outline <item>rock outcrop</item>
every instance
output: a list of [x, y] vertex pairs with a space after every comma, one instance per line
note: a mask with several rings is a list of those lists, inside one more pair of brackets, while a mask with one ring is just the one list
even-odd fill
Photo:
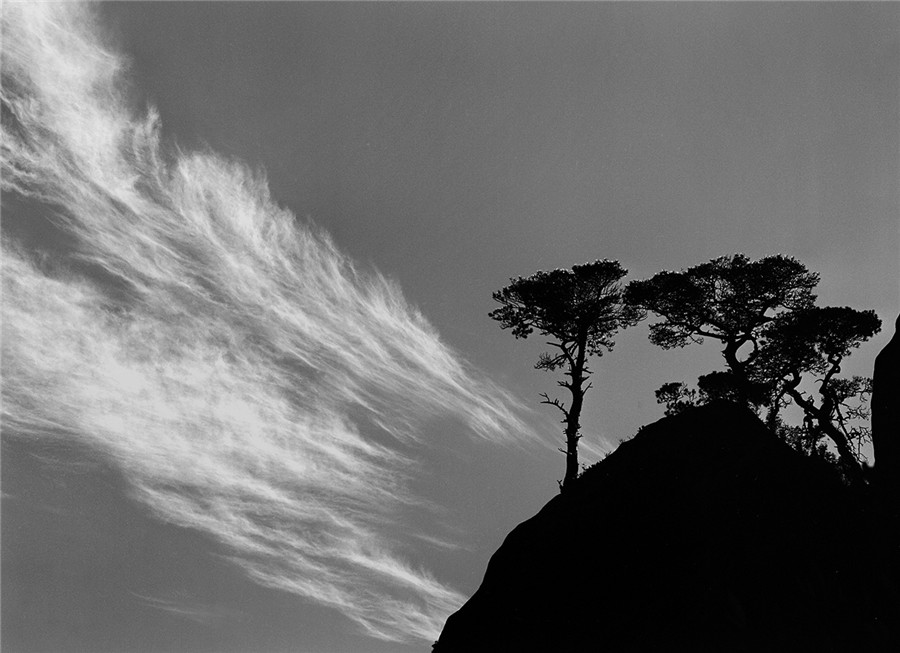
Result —
[[875, 473], [876, 483], [885, 504], [895, 517], [900, 517], [900, 334], [900, 316], [898, 316], [894, 334], [891, 340], [876, 357], [873, 377], [872, 416], [872, 428], [875, 459]]
[[876, 509], [865, 498], [843, 486], [827, 465], [799, 455], [771, 434], [749, 411], [725, 404], [713, 404], [653, 423], [584, 474], [568, 493], [554, 497], [537, 515], [516, 527], [491, 559], [480, 589], [447, 621], [434, 653], [489, 651], [900, 651], [900, 567]]

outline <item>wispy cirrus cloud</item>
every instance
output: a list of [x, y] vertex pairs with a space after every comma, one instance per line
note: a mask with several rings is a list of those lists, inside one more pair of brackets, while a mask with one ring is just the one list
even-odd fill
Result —
[[131, 112], [123, 88], [123, 58], [102, 45], [93, 13], [80, 4], [8, 2], [3, 5], [2, 190], [38, 200], [76, 243], [69, 259], [50, 264], [3, 236], [3, 427], [7, 437], [72, 437], [102, 452], [122, 469], [136, 494], [164, 520], [203, 531], [227, 547], [233, 559], [256, 581], [341, 610], [375, 638], [433, 640], [444, 620], [465, 598], [396, 554], [395, 533], [402, 508], [419, 503], [406, 489], [423, 420], [447, 414], [465, 420], [473, 435], [495, 443], [533, 437], [518, 415], [524, 410], [513, 398], [469, 369], [388, 279], [359, 271], [322, 231], [303, 223], [271, 201], [264, 178], [239, 164], [208, 153], [186, 153], [161, 144], [158, 116]]
[[168, 597], [145, 596], [131, 592], [133, 596], [150, 608], [162, 611], [190, 621], [205, 625], [214, 625], [229, 620], [242, 619], [242, 613], [233, 610], [212, 605], [205, 605], [189, 598], [176, 595]]

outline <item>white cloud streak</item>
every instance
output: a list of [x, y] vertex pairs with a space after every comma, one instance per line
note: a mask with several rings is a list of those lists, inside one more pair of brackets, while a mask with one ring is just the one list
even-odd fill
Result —
[[133, 596], [149, 607], [158, 610], [204, 625], [218, 625], [228, 620], [240, 619], [244, 616], [240, 612], [215, 606], [205, 605], [176, 594], [170, 597], [163, 597], [145, 596], [131, 592]]
[[93, 13], [80, 4], [3, 3], [2, 190], [38, 200], [77, 244], [70, 260], [47, 262], [3, 236], [3, 424], [5, 437], [74, 438], [103, 453], [123, 470], [137, 496], [166, 521], [205, 532], [227, 547], [234, 560], [256, 581], [338, 609], [375, 637], [390, 640], [434, 640], [446, 616], [466, 598], [397, 555], [403, 510], [417, 504], [404, 483], [414, 473], [422, 420], [449, 414], [466, 422], [475, 436], [494, 442], [514, 442], [532, 434], [516, 415], [525, 409], [500, 389], [479, 378], [444, 344], [423, 317], [406, 303], [397, 287], [377, 273], [360, 273], [323, 232], [301, 222], [271, 201], [264, 178], [216, 155], [162, 148], [158, 116], [131, 111], [123, 90], [123, 59], [102, 45]]

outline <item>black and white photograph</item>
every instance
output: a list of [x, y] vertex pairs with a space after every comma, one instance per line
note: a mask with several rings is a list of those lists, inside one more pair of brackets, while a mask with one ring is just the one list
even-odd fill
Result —
[[900, 3], [884, 2], [4, 1], [0, 37], [2, 295], [0, 489], [0, 646], [5, 653], [454, 653], [526, 651], [866, 652], [900, 650], [900, 102]]

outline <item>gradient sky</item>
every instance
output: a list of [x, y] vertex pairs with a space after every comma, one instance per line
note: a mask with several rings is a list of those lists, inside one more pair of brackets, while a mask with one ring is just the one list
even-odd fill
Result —
[[[532, 369], [541, 341], [517, 341], [490, 320], [491, 294], [514, 276], [601, 258], [618, 259], [636, 279], [740, 251], [754, 257], [778, 253], [795, 256], [821, 275], [820, 304], [873, 308], [889, 326], [900, 309], [900, 6], [893, 3], [460, 3], [105, 3], [98, 8], [105, 41], [127, 57], [130, 104], [138, 113], [151, 104], [159, 110], [163, 138], [184, 150], [210, 150], [265, 172], [274, 202], [329, 233], [337, 247], [361, 267], [388, 276], [454, 351], [474, 368], [471, 379], [490, 378], [535, 412], [511, 407], [552, 445], [557, 416], [537, 405], [538, 393], [554, 389], [554, 376]], [[129, 464], [84, 442], [23, 436], [5, 429], [2, 454], [3, 645], [19, 651], [428, 651], [422, 640], [403, 644], [367, 637], [344, 613], [293, 592], [254, 583], [216, 537], [198, 527], [178, 525], [136, 494]], [[418, 462], [405, 484], [410, 494], [430, 503], [385, 526], [398, 556], [466, 597], [477, 589], [489, 558], [509, 531], [553, 496], [565, 462], [550, 446], [469, 436], [463, 392], [457, 410], [422, 421], [402, 452]], [[589, 463], [662, 413], [652, 391], [666, 380], [690, 380], [722, 364], [714, 346], [665, 352], [648, 343], [646, 322], [620, 336], [615, 350], [599, 361], [583, 421]], [[3, 233], [32, 250], [63, 251], [73, 245], [31, 204], [5, 192]], [[887, 330], [854, 354], [844, 372], [868, 374]], [[613, 533], [604, 550], [586, 552], [577, 565], [611, 564], [617, 552]]]

